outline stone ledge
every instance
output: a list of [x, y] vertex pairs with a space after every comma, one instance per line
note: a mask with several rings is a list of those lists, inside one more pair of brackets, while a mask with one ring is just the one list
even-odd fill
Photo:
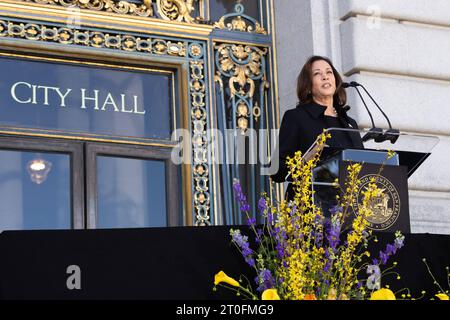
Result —
[[375, 1], [371, 0], [347, 0], [343, 1], [338, 1], [339, 12], [339, 16], [342, 20], [352, 16], [359, 15], [377, 16], [399, 20], [404, 20], [422, 23], [450, 26], [450, 1], [446, 0], [435, 0], [431, 1], [427, 0], [379, 0]]
[[409, 194], [411, 227], [411, 231], [414, 233], [421, 233], [425, 232], [439, 234], [450, 234], [450, 193], [442, 192], [431, 192], [410, 190]]
[[445, 80], [450, 80], [450, 61], [447, 56], [450, 51], [450, 30], [430, 28], [384, 21], [376, 29], [370, 26], [367, 19], [359, 18], [351, 18], [340, 24], [342, 55], [342, 70], [344, 74], [348, 75], [362, 70], [427, 78]]

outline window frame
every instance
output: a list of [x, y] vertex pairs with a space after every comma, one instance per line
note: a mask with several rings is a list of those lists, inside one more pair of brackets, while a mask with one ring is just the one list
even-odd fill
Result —
[[97, 229], [98, 213], [97, 171], [97, 157], [102, 156], [134, 159], [143, 160], [164, 160], [165, 164], [166, 190], [167, 227], [182, 226], [184, 218], [180, 210], [180, 205], [182, 201], [178, 192], [173, 191], [181, 185], [181, 178], [178, 172], [178, 168], [171, 160], [171, 156], [172, 148], [151, 146], [120, 145], [107, 143], [85, 142], [86, 183], [86, 229]]
[[70, 158], [70, 188], [71, 210], [70, 215], [71, 229], [84, 229], [85, 223], [84, 186], [85, 185], [84, 178], [83, 146], [82, 142], [74, 141], [65, 141], [45, 138], [15, 137], [17, 136], [0, 135], [0, 149], [8, 151], [18, 151], [52, 153], [67, 154]]

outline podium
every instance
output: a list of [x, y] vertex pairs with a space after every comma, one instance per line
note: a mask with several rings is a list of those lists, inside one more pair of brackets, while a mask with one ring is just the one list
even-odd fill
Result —
[[[408, 195], [408, 179], [431, 154], [432, 149], [438, 144], [439, 138], [432, 136], [397, 133], [373, 132], [369, 130], [344, 129], [340, 128], [330, 128], [325, 131], [331, 135], [330, 142], [323, 148], [319, 164], [313, 170], [312, 184], [315, 204], [323, 209], [325, 216], [330, 215], [329, 210], [337, 204], [336, 196], [342, 192], [347, 178], [347, 168], [349, 164], [358, 162], [363, 164], [359, 177], [361, 181], [357, 198], [353, 204], [353, 208], [357, 208], [362, 202], [362, 193], [371, 181], [374, 177], [377, 185], [384, 193], [371, 204], [374, 214], [367, 218], [369, 224], [368, 228], [377, 231], [395, 232], [399, 230], [405, 233], [410, 233], [410, 225]], [[346, 136], [352, 140], [359, 139], [364, 146], [360, 149], [353, 149], [343, 148], [337, 140], [332, 139], [337, 136], [341, 138]], [[306, 161], [319, 149], [315, 142], [304, 155]], [[357, 213], [353, 211], [350, 215], [349, 223]], [[388, 152], [392, 153], [390, 158]]]

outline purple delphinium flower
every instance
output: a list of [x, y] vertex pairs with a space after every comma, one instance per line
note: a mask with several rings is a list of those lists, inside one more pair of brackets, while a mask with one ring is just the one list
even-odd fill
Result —
[[383, 265], [386, 264], [390, 256], [396, 254], [397, 250], [404, 246], [404, 236], [402, 235], [396, 235], [396, 239], [394, 240], [394, 244], [387, 244], [385, 251], [380, 251], [380, 255], [379, 257]]
[[381, 273], [380, 269], [378, 265], [368, 265], [367, 270], [367, 274], [369, 274], [366, 285], [368, 289], [372, 290], [377, 289], [375, 290], [380, 289], [381, 283]]
[[250, 226], [254, 226], [256, 223], [256, 219], [252, 217], [249, 217], [247, 220], [247, 225]]
[[273, 223], [273, 215], [270, 210], [268, 210], [267, 219], [269, 225], [272, 225]]
[[320, 232], [316, 232], [314, 236], [314, 241], [316, 248], [318, 248], [322, 247], [323, 243], [323, 233], [319, 231]]
[[275, 280], [272, 275], [270, 270], [265, 269], [261, 269], [259, 273], [255, 279], [255, 281], [258, 286], [257, 291], [262, 292], [267, 289], [270, 289], [275, 287]]
[[331, 207], [329, 210], [331, 214], [331, 216], [333, 216], [337, 214], [338, 213], [343, 211], [343, 208], [340, 206], [336, 205], [336, 206]]
[[331, 269], [333, 262], [331, 258], [330, 251], [331, 250], [327, 249], [324, 254], [325, 260], [325, 264], [323, 270], [324, 273], [328, 273]]
[[284, 246], [280, 243], [277, 243], [276, 248], [278, 257], [281, 258], [283, 258], [285, 255], [285, 250]]
[[401, 237], [397, 237], [394, 241], [394, 246], [398, 249], [402, 248], [404, 245], [404, 241], [405, 237], [403, 236], [399, 236]]
[[386, 264], [389, 257], [385, 252], [381, 251], [379, 252], [379, 256], [381, 263], [381, 264], [385, 265]]
[[391, 255], [395, 254], [397, 249], [394, 245], [388, 244], [387, 243], [386, 250], [386, 254]]
[[265, 198], [263, 197], [261, 197], [258, 202], [258, 210], [261, 215], [264, 216], [264, 213], [267, 208], [267, 204]]
[[257, 230], [256, 238], [255, 240], [257, 244], [260, 244], [261, 243], [261, 239], [263, 235], [263, 230], [259, 228]]
[[323, 269], [324, 273], [328, 273], [330, 271], [331, 267], [332, 263], [331, 265], [331, 260], [327, 259], [327, 261], [326, 261]]
[[253, 251], [250, 247], [248, 241], [248, 237], [246, 236], [242, 236], [242, 235], [239, 230], [232, 230], [231, 228], [230, 233], [232, 237], [232, 241], [236, 244], [241, 251], [242, 254], [247, 264], [248, 264], [252, 267], [256, 266], [255, 265], [255, 261], [253, 258]]
[[296, 215], [297, 211], [297, 207], [295, 204], [293, 207], [291, 203], [289, 206], [290, 210], [291, 209], [288, 214], [290, 218], [291, 217], [292, 217]]
[[239, 182], [240, 181], [235, 180], [233, 184], [233, 188], [235, 193], [235, 197], [238, 202], [240, 203], [240, 210], [243, 211], [250, 211], [250, 205], [248, 204], [246, 196], [243, 193], [242, 188]]
[[339, 221], [337, 219], [336, 221], [332, 221], [327, 225], [326, 232], [326, 238], [333, 252], [335, 252], [340, 240], [341, 225]]

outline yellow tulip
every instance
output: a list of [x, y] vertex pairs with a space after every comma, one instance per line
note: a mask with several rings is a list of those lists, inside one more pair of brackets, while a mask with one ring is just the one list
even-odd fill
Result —
[[280, 300], [280, 298], [278, 294], [276, 289], [266, 289], [262, 294], [262, 300]]
[[216, 285], [222, 282], [224, 282], [232, 286], [238, 287], [240, 286], [239, 282], [232, 278], [228, 276], [222, 271], [221, 271], [215, 275], [214, 281], [214, 285]]
[[434, 295], [436, 296], [441, 300], [450, 300], [449, 296], [447, 294], [441, 293], [439, 294]]
[[376, 291], [371, 294], [370, 300], [396, 300], [396, 298], [393, 292], [390, 290], [386, 288], [383, 288]]

